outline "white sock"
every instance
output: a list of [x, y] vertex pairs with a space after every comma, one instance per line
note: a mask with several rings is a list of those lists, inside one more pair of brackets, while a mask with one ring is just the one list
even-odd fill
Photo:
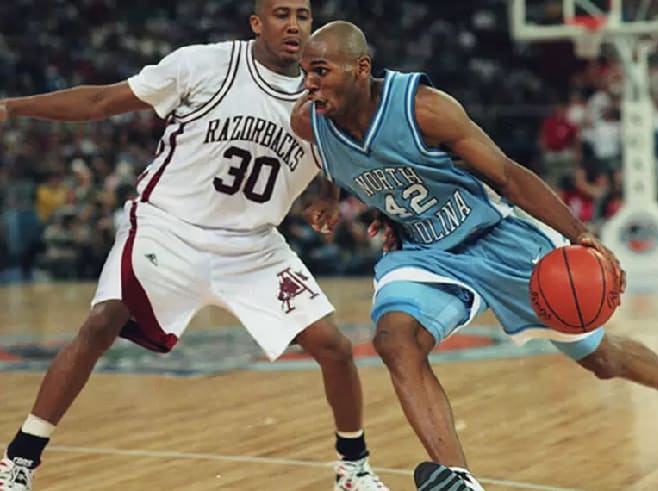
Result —
[[43, 438], [49, 438], [54, 431], [56, 426], [52, 424], [45, 420], [33, 415], [34, 414], [29, 414], [21, 428], [23, 432], [31, 435]]
[[364, 429], [362, 429], [356, 432], [345, 432], [337, 431], [336, 433], [339, 437], [349, 439], [353, 439], [361, 437], [364, 433]]

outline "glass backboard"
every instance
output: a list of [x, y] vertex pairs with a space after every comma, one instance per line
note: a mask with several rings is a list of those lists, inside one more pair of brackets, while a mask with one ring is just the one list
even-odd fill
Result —
[[649, 36], [658, 35], [658, 2], [654, 0], [509, 0], [510, 17], [514, 38], [521, 40], [544, 40], [577, 37], [600, 29], [605, 37], [620, 34], [631, 34], [641, 36]]

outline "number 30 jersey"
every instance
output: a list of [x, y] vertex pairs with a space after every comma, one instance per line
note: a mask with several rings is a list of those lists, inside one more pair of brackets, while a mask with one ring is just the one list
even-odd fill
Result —
[[295, 102], [302, 94], [302, 77], [286, 77], [269, 70], [255, 60], [252, 53], [253, 41], [230, 41], [213, 44], [190, 46], [178, 49], [166, 57], [157, 65], [149, 65], [128, 80], [129, 86], [139, 99], [151, 105], [160, 117], [166, 119], [167, 125], [153, 160], [138, 181], [139, 201], [148, 203], [184, 221], [203, 228], [248, 231], [277, 226], [288, 212], [292, 204], [320, 170], [315, 148], [297, 137], [290, 128], [290, 113]]

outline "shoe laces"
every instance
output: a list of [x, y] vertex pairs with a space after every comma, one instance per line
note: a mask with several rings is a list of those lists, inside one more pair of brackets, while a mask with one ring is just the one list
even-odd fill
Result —
[[339, 461], [336, 465], [336, 472], [338, 476], [339, 482], [350, 482], [352, 487], [345, 489], [353, 489], [356, 491], [390, 491], [372, 470], [369, 464], [367, 456], [357, 461]]
[[450, 469], [455, 473], [460, 476], [468, 488], [474, 491], [480, 491], [480, 490], [484, 491], [481, 486], [469, 472], [459, 469]]
[[30, 468], [15, 464], [15, 463], [7, 458], [0, 462], [0, 483], [2, 491], [27, 491], [31, 489], [33, 471]]

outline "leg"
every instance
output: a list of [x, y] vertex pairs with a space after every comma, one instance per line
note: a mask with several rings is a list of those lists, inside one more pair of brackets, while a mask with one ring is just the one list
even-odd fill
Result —
[[575, 360], [582, 366], [596, 375], [599, 379], [608, 379], [619, 377], [653, 388], [658, 389], [658, 355], [642, 344], [627, 337], [606, 335], [601, 329], [596, 331], [594, 335], [584, 340], [573, 343], [554, 343], [560, 350]]
[[360, 431], [363, 427], [362, 402], [362, 390], [356, 367], [353, 360], [351, 343], [348, 338], [343, 335], [329, 318], [324, 318], [311, 325], [296, 337], [298, 344], [318, 362], [321, 368], [327, 400], [333, 411], [336, 427], [339, 432], [351, 433]]
[[41, 385], [37, 398], [33, 407], [32, 414], [54, 425], [58, 424], [60, 420], [86, 383], [97, 361], [113, 343], [122, 327], [127, 321], [130, 315], [126, 306], [119, 301], [108, 301], [94, 306], [75, 339], [60, 351], [53, 361]]
[[371, 469], [368, 462], [368, 452], [363, 431], [363, 403], [361, 385], [353, 358], [351, 342], [338, 329], [328, 316], [309, 326], [297, 336], [296, 340], [321, 366], [326, 396], [332, 409], [337, 430], [336, 449], [342, 458], [335, 466], [336, 476], [335, 491], [368, 491], [372, 490], [389, 491]]
[[437, 341], [443, 339], [467, 318], [467, 310], [462, 299], [457, 296], [455, 290], [449, 287], [409, 282], [395, 282], [387, 285], [377, 292], [373, 314], [377, 322], [377, 331], [374, 341], [375, 347], [389, 370], [390, 376], [406, 417], [432, 460], [451, 466], [466, 467], [465, 456], [455, 428], [451, 409], [446, 393], [433, 372], [427, 357]]
[[129, 316], [128, 308], [119, 301], [107, 301], [94, 306], [75, 339], [59, 352], [53, 361], [42, 383], [31, 413], [8, 447], [5, 458], [0, 462], [0, 491], [22, 490], [30, 491], [33, 469], [39, 465], [42, 453], [49, 440], [52, 431], [85, 385], [97, 361], [112, 344]]
[[468, 310], [461, 290], [455, 287], [408, 282], [393, 282], [378, 290], [372, 317], [377, 320], [377, 331], [374, 342], [377, 350], [387, 367], [405, 415], [433, 462], [425, 462], [418, 465], [414, 473], [414, 479], [417, 489], [424, 491], [474, 490], [482, 491], [482, 487], [466, 468], [466, 459], [455, 428], [452, 412], [446, 393], [433, 372], [427, 357], [437, 341], [443, 339], [467, 319]]
[[434, 345], [434, 338], [419, 322], [408, 314], [401, 312], [390, 312], [380, 318], [374, 342], [377, 351], [388, 368], [393, 385], [406, 417], [432, 460], [451, 466], [465, 467], [466, 463], [464, 453], [455, 428], [452, 412], [446, 393], [432, 370], [427, 357]]

